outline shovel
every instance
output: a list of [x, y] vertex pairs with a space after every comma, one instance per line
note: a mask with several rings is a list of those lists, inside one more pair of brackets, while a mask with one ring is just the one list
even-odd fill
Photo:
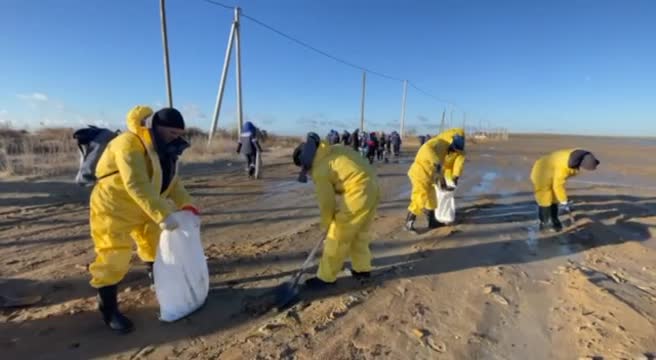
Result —
[[298, 284], [301, 277], [310, 264], [319, 248], [323, 244], [324, 237], [322, 237], [313, 248], [297, 273], [292, 276], [289, 280], [277, 287], [274, 291], [276, 297], [275, 308], [279, 311], [291, 306], [298, 298], [299, 293]]
[[574, 215], [571, 209], [569, 209], [568, 213], [568, 217], [570, 221], [570, 226], [573, 226], [575, 224], [575, 220]]

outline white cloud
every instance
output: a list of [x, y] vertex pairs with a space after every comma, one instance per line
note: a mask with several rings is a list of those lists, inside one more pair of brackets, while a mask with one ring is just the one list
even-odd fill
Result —
[[43, 93], [37, 92], [35, 92], [31, 94], [17, 94], [17, 98], [24, 100], [42, 102], [47, 102], [49, 99], [47, 95]]
[[1, 109], [0, 112], [0, 128], [4, 128], [11, 127], [12, 123], [8, 116], [9, 112], [5, 109]]

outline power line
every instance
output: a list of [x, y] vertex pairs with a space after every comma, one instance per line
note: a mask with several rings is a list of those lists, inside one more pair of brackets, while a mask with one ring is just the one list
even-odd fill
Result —
[[291, 36], [246, 14], [242, 14], [242, 16], [267, 29], [276, 33], [281, 36], [302, 46], [308, 49], [345, 65], [377, 76], [391, 80], [396, 81], [402, 82], [402, 79], [379, 72], [372, 70], [356, 64], [350, 62], [328, 53], [313, 46], [303, 41]]
[[230, 6], [216, 1], [210, 0], [201, 0], [206, 2], [208, 2], [207, 3], [222, 7], [226, 9], [233, 10], [234, 8], [234, 6]]
[[[283, 32], [243, 12], [242, 11], [241, 16], [297, 44], [305, 48], [349, 67], [359, 70], [393, 81], [403, 82], [404, 80], [400, 78], [376, 71], [370, 69], [353, 63], [331, 54]], [[408, 81], [411, 87], [438, 102], [447, 104], [457, 108], [460, 108], [456, 104], [450, 101], [442, 99], [415, 85], [412, 81]], [[213, 5], [219, 6], [223, 8], [232, 10], [234, 7], [212, 0], [201, 0]]]
[[[283, 32], [243, 12], [242, 11], [241, 16], [248, 19], [257, 24], [301, 46], [342, 64], [386, 79], [402, 82], [402, 79], [392, 76], [355, 64], [319, 49], [305, 42]], [[211, 0], [201, 0], [211, 4], [216, 5], [228, 9], [233, 9], [233, 7]]]
[[413, 82], [409, 81], [410, 86], [421, 93], [441, 103], [444, 103], [451, 106], [458, 107], [456, 104], [450, 101], [443, 99], [440, 98], [420, 88], [416, 85]]

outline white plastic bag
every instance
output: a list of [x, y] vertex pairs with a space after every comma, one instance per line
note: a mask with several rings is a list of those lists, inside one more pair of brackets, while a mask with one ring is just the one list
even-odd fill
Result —
[[180, 215], [181, 220], [178, 228], [172, 231], [163, 230], [161, 234], [154, 266], [154, 275], [156, 296], [160, 306], [160, 320], [170, 322], [178, 320], [192, 313], [204, 304], [209, 290], [209, 272], [200, 237], [200, 222], [198, 217], [190, 212], [184, 211]]
[[448, 191], [440, 189], [437, 185], [434, 185], [438, 204], [437, 208], [435, 210], [435, 216], [438, 221], [444, 224], [452, 224], [455, 220], [455, 211], [456, 211], [454, 195], [455, 191]]
[[260, 179], [261, 178], [262, 170], [262, 164], [261, 151], [257, 151], [256, 155], [255, 170], [254, 178], [256, 179]]

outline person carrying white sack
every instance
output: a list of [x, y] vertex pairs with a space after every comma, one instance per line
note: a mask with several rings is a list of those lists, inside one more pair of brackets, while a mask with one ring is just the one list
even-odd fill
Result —
[[185, 127], [184, 120], [179, 111], [173, 108], [165, 108], [155, 112], [147, 106], [136, 106], [127, 115], [127, 131], [110, 141], [100, 158], [96, 170], [98, 181], [92, 191], [90, 202], [90, 225], [96, 258], [89, 268], [92, 278], [89, 284], [98, 290], [98, 307], [107, 326], [114, 331], [125, 333], [133, 330], [133, 323], [119, 311], [117, 300], [117, 287], [129, 270], [133, 247], [136, 242], [138, 257], [152, 268], [161, 230], [175, 230], [189, 213], [198, 218], [199, 212], [178, 176], [178, 158], [189, 145], [182, 137]]

